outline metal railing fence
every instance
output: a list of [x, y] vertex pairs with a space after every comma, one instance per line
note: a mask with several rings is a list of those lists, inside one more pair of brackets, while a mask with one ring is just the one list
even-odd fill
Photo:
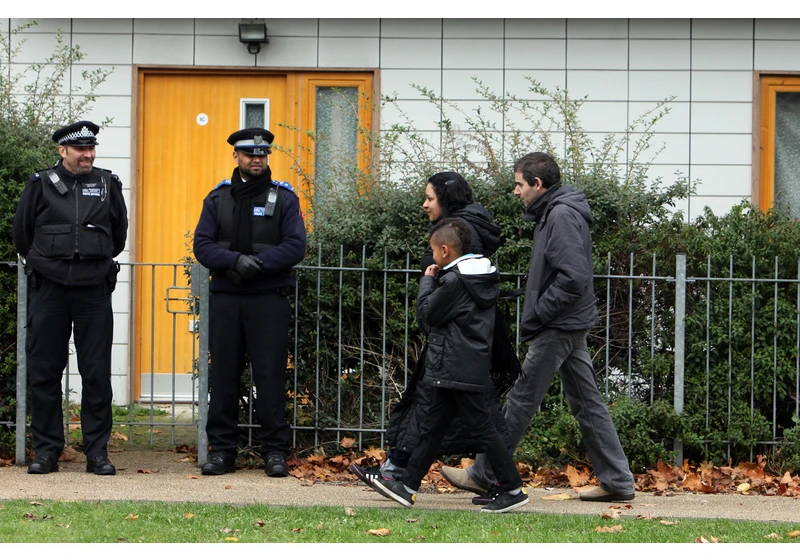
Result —
[[[752, 456], [760, 447], [779, 445], [783, 431], [800, 412], [800, 258], [792, 271], [775, 261], [770, 274], [761, 274], [764, 265], [754, 259], [746, 275], [731, 257], [724, 270], [709, 257], [704, 271], [681, 254], [659, 265], [655, 255], [638, 263], [632, 254], [623, 272], [609, 253], [604, 273], [594, 276], [601, 322], [589, 335], [599, 386], [608, 400], [625, 396], [649, 404], [666, 401], [694, 422], [701, 443], [729, 454], [743, 444]], [[310, 450], [352, 436], [359, 448], [385, 446], [384, 433], [391, 409], [406, 384], [423, 341], [415, 323], [415, 306], [419, 269], [411, 266], [411, 256], [321, 246], [296, 269], [298, 288], [293, 297], [292, 339], [287, 370], [287, 414], [292, 430], [292, 447]], [[115, 420], [115, 426], [126, 429], [128, 445], [146, 436], [150, 444], [197, 443], [199, 460], [205, 460], [207, 444], [204, 428], [207, 415], [209, 361], [198, 357], [208, 355], [208, 271], [196, 264], [124, 263], [122, 275], [128, 278], [126, 299], [136, 303], [129, 311], [126, 356], [127, 418]], [[25, 462], [26, 395], [25, 329], [17, 329], [17, 419], [1, 423], [16, 427], [17, 462]], [[252, 445], [258, 426], [252, 421], [256, 395], [248, 373], [244, 371], [241, 421], [242, 445]], [[525, 349], [518, 336], [523, 298], [504, 303], [511, 318], [512, 332], [522, 357]], [[67, 435], [80, 423], [73, 416], [69, 381], [78, 374], [68, 368], [65, 379], [65, 428]], [[18, 326], [27, 323], [27, 282], [18, 266]], [[505, 289], [525, 285], [521, 273], [502, 274]], [[190, 321], [190, 343], [183, 348], [180, 314]], [[150, 373], [146, 383], [135, 379], [134, 371]], [[680, 461], [684, 443], [676, 437], [674, 444]], [[156, 357], [172, 362], [166, 369], [156, 366]], [[158, 381], [164, 388], [159, 401]]]

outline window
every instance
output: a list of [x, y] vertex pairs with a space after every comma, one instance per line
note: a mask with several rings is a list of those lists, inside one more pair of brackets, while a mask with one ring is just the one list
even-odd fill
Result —
[[333, 189], [342, 185], [335, 178], [336, 172], [342, 172], [349, 176], [348, 172], [358, 168], [358, 88], [354, 87], [340, 88], [325, 86], [316, 88], [315, 96], [316, 100], [315, 105], [316, 118], [315, 127], [315, 159], [314, 174], [316, 183], [327, 185]]
[[795, 218], [800, 218], [800, 76], [775, 76], [761, 75], [760, 175], [758, 201], [763, 211], [769, 209], [776, 200], [788, 203]]
[[302, 128], [314, 132], [303, 139], [303, 149], [307, 156], [305, 170], [313, 179], [313, 191], [309, 202], [317, 206], [316, 211], [320, 212], [324, 207], [324, 198], [351, 188], [363, 189], [363, 173], [371, 159], [370, 138], [373, 110], [371, 102], [372, 94], [372, 73], [348, 73], [330, 74], [304, 74], [300, 86], [303, 93], [304, 106]]
[[256, 127], [269, 129], [269, 99], [241, 99], [240, 120], [241, 129], [248, 128], [252, 128]]

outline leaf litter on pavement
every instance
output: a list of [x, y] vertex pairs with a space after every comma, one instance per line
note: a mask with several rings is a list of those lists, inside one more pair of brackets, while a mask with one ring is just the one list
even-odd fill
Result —
[[[718, 466], [708, 462], [691, 465], [687, 459], [679, 466], [658, 462], [656, 467], [634, 475], [636, 492], [650, 492], [658, 496], [669, 496], [684, 492], [715, 494], [735, 493], [749, 495], [780, 496], [800, 498], [800, 474], [770, 472], [764, 456], [758, 455], [755, 462], [742, 462]], [[344, 436], [339, 443], [339, 453], [330, 456], [320, 446], [303, 458], [292, 452], [287, 461], [290, 475], [307, 485], [323, 482], [357, 483], [358, 479], [349, 468], [354, 464], [366, 468], [377, 466], [386, 459], [386, 450], [373, 447], [360, 451], [355, 449], [356, 439]], [[537, 468], [521, 462], [516, 464], [525, 485], [533, 488], [570, 489], [578, 493], [594, 488], [600, 484], [587, 465], [567, 465], [562, 468]], [[436, 460], [422, 482], [420, 490], [444, 493], [457, 491], [440, 474], [441, 466], [447, 465], [465, 468], [473, 462], [468, 458], [456, 458], [446, 463]], [[257, 450], [246, 448], [237, 459], [237, 468], [264, 468]], [[175, 452], [182, 455], [176, 462], [197, 462], [197, 448], [186, 445], [175, 446]], [[544, 496], [545, 500], [575, 499], [574, 494], [557, 493]], [[59, 461], [68, 462], [77, 459], [77, 453], [68, 453], [66, 448]], [[157, 469], [139, 468], [136, 473], [145, 474], [157, 473]], [[201, 479], [199, 475], [189, 474], [186, 478]]]

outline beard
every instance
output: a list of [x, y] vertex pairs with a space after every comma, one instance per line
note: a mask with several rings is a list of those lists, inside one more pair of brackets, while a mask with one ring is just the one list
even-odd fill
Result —
[[267, 166], [262, 166], [259, 170], [255, 171], [251, 171], [249, 167], [244, 167], [240, 165], [239, 167], [240, 175], [244, 180], [249, 181], [261, 177], [266, 172]]

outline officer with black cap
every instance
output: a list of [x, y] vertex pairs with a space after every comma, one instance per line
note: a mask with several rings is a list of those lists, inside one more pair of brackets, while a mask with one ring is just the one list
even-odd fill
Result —
[[30, 177], [18, 203], [12, 229], [14, 243], [19, 254], [23, 258], [31, 289], [26, 348], [31, 397], [31, 430], [37, 457], [27, 470], [31, 474], [47, 474], [58, 470], [58, 459], [65, 445], [62, 409], [62, 374], [68, 362], [68, 344], [73, 327], [79, 372], [82, 380], [81, 424], [88, 471], [100, 475], [113, 475], [117, 472], [108, 459], [107, 446], [112, 426], [111, 356], [113, 323], [111, 296], [116, 284], [118, 265], [113, 259], [123, 251], [127, 239], [128, 218], [119, 178], [107, 170], [94, 167], [99, 126], [89, 121], [80, 121], [57, 130], [52, 134], [61, 158], [54, 167], [41, 170]]
[[290, 308], [288, 296], [296, 286], [291, 270], [306, 254], [306, 232], [298, 198], [290, 184], [273, 180], [268, 160], [274, 135], [264, 128], [248, 128], [231, 134], [227, 142], [233, 146], [233, 159], [237, 165], [230, 180], [221, 181], [205, 198], [201, 215], [194, 234], [194, 251], [197, 261], [212, 271], [210, 313], [211, 397], [206, 430], [210, 446], [209, 461], [200, 467], [203, 475], [221, 475], [235, 470], [241, 377], [245, 364], [245, 354], [249, 356], [257, 396], [255, 408], [260, 428], [259, 440], [266, 474], [275, 477], [286, 476], [290, 429], [285, 419], [285, 381], [289, 339]]

